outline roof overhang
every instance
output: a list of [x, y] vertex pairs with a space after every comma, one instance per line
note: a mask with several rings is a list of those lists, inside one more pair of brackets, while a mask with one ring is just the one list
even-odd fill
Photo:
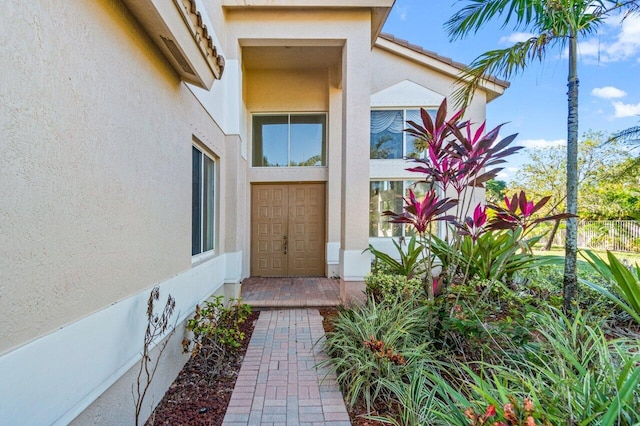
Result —
[[[458, 79], [462, 70], [466, 67], [466, 65], [455, 61], [450, 58], [442, 56], [416, 45], [411, 44], [404, 40], [401, 40], [387, 34], [381, 34], [375, 42], [375, 46], [386, 51], [420, 64], [453, 78]], [[503, 94], [506, 89], [510, 86], [510, 83], [492, 76], [482, 79], [479, 85], [479, 89], [486, 92], [486, 100], [489, 102]]]
[[389, 13], [396, 0], [222, 0], [222, 6], [226, 8], [246, 8], [281, 9], [294, 8], [299, 10], [310, 9], [343, 9], [366, 8], [371, 10], [371, 42], [373, 46], [380, 33]]
[[168, 61], [183, 80], [200, 87], [209, 90], [212, 86], [215, 79], [220, 79], [224, 69], [224, 58], [219, 55], [206, 26], [203, 22], [201, 13], [196, 8], [195, 0], [123, 0], [127, 7], [135, 17], [164, 55]]

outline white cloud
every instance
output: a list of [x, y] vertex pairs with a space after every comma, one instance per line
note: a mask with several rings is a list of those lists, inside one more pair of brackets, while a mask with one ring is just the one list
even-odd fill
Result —
[[541, 139], [529, 139], [525, 140], [517, 141], [517, 145], [522, 146], [526, 148], [537, 149], [541, 149], [553, 147], [566, 145], [566, 140], [564, 139], [551, 140]]
[[[596, 60], [603, 63], [614, 62], [631, 59], [640, 53], [640, 16], [635, 14], [627, 16], [623, 21], [621, 17], [611, 18], [606, 21], [606, 26], [600, 34], [598, 39], [591, 39], [580, 42], [578, 46], [579, 52], [582, 58], [588, 60]], [[607, 27], [618, 30], [617, 34], [613, 37], [608, 37], [608, 32]]]
[[393, 9], [395, 9], [401, 21], [406, 21], [407, 13], [408, 6], [402, 6], [398, 5]]
[[504, 170], [500, 171], [496, 177], [496, 179], [507, 181], [513, 178], [515, 174], [519, 171], [519, 167], [506, 167]]
[[512, 44], [525, 41], [529, 39], [534, 36], [532, 33], [518, 32], [517, 32], [510, 34], [511, 35], [501, 37], [499, 41], [500, 44]]
[[619, 101], [611, 103], [614, 107], [615, 111], [615, 117], [618, 118], [630, 117], [640, 115], [640, 103], [636, 104], [625, 104]]
[[618, 98], [622, 98], [628, 94], [624, 91], [612, 86], [606, 86], [601, 88], [594, 88], [591, 93], [594, 96], [601, 98], [607, 99]]

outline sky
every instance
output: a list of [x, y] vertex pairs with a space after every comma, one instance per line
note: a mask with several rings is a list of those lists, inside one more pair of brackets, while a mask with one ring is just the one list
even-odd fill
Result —
[[[578, 46], [579, 54], [578, 68], [579, 86], [579, 131], [581, 136], [587, 131], [602, 131], [608, 134], [640, 124], [640, 16], [631, 15], [623, 21], [617, 16], [607, 20], [600, 28], [597, 34], [581, 39]], [[533, 149], [567, 144], [567, 79], [568, 67], [566, 52], [559, 50], [548, 51], [544, 62], [533, 62], [524, 72], [509, 79], [511, 85], [504, 94], [487, 105], [487, 123], [490, 129], [505, 122], [500, 136], [518, 133], [515, 145]], [[443, 24], [469, 1], [462, 0], [397, 0], [386, 21], [383, 31], [463, 63], [468, 64], [485, 51], [505, 48], [530, 36], [526, 33], [514, 31], [511, 27], [500, 28], [499, 22], [460, 41], [450, 42]], [[516, 176], [518, 168], [529, 159], [525, 152], [511, 158], [498, 178], [508, 182]]]

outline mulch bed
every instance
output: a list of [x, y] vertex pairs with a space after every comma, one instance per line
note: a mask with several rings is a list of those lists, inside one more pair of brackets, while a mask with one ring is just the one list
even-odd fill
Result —
[[189, 360], [146, 423], [147, 426], [162, 425], [199, 425], [206, 426], [222, 424], [244, 356], [246, 352], [259, 312], [253, 312], [240, 327], [245, 334], [245, 338], [239, 351], [224, 361], [223, 374], [211, 378], [203, 377], [204, 368], [198, 357]]

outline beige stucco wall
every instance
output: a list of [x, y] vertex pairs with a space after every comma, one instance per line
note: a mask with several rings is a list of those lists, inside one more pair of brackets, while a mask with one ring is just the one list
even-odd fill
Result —
[[[223, 134], [154, 47], [119, 0], [61, 2], [17, 2], [0, 15], [2, 75], [0, 82], [0, 127], [4, 139], [0, 147], [0, 275], [0, 353], [31, 340], [191, 268], [191, 150], [193, 134], [222, 160], [226, 157]], [[222, 226], [218, 238], [220, 251], [226, 241]], [[225, 163], [220, 161], [221, 175], [227, 173]], [[226, 186], [219, 189], [223, 199]], [[222, 208], [220, 221], [226, 220]]]
[[[439, 72], [400, 56], [377, 47], [372, 52], [371, 69], [375, 71], [372, 80], [372, 94], [406, 80], [408, 80], [428, 88], [446, 97], [450, 97], [456, 88], [454, 85], [455, 77]], [[467, 109], [465, 118], [481, 124], [485, 117], [486, 96], [484, 92], [478, 91], [472, 102]], [[450, 113], [455, 112], [455, 105], [449, 99], [449, 107]]]
[[297, 112], [316, 111], [324, 112], [328, 110], [328, 69], [271, 69], [259, 70], [246, 70], [244, 74], [245, 78], [246, 108], [252, 113], [263, 112], [286, 112], [293, 111]]

